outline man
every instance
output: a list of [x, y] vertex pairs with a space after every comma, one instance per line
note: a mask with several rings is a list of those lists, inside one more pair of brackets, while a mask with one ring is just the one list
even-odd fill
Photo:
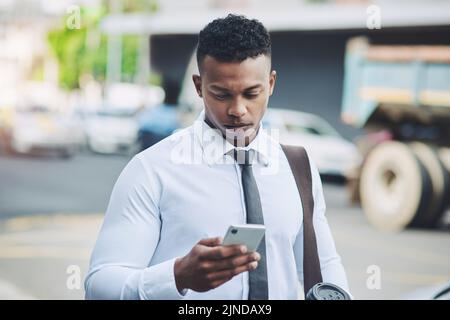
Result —
[[[199, 34], [197, 57], [200, 74], [192, 76], [196, 89], [204, 104], [204, 111], [193, 125], [163, 140], [135, 156], [120, 175], [113, 191], [102, 228], [93, 253], [89, 272], [85, 284], [88, 299], [297, 299], [298, 283], [303, 281], [303, 216], [301, 200], [291, 170], [278, 142], [261, 128], [261, 121], [275, 86], [276, 72], [271, 69], [271, 42], [268, 32], [260, 22], [229, 14], [226, 18], [212, 21]], [[316, 167], [311, 163], [314, 203], [314, 225], [323, 280], [348, 290], [346, 276], [338, 255], [325, 216], [325, 206], [320, 178]], [[221, 238], [231, 224], [250, 223], [258, 219], [266, 225], [265, 237], [257, 252], [248, 252], [245, 246], [221, 246]], [[244, 164], [239, 161], [237, 154], [244, 154]]]
[[179, 90], [179, 84], [170, 79], [165, 79], [164, 82], [165, 95], [164, 102], [162, 103], [147, 109], [139, 116], [138, 123], [139, 125], [138, 134], [141, 150], [146, 149], [156, 143], [173, 133], [173, 131], [180, 127], [180, 122], [176, 108], [177, 101]]

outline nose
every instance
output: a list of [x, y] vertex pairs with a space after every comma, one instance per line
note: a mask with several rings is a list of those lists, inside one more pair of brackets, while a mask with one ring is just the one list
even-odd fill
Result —
[[231, 116], [238, 118], [240, 118], [244, 116], [247, 112], [246, 106], [243, 100], [238, 98], [234, 99], [233, 98], [232, 104], [229, 106], [228, 111], [228, 115]]

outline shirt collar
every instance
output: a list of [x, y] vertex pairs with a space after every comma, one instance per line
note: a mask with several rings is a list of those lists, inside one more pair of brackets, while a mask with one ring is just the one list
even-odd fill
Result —
[[[205, 113], [203, 109], [194, 123], [194, 129], [196, 137], [202, 149], [202, 156], [208, 165], [210, 165], [221, 163], [234, 163], [234, 161], [232, 150], [236, 148], [223, 137], [219, 130], [211, 128], [205, 121]], [[247, 147], [238, 147], [235, 149], [252, 150], [256, 152], [256, 158], [258, 162], [264, 166], [268, 166], [270, 163], [270, 143], [274, 143], [265, 130], [262, 126], [262, 123], [260, 123], [260, 127], [254, 140]]]

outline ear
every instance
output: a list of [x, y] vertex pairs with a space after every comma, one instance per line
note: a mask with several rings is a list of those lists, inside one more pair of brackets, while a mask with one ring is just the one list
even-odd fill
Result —
[[194, 85], [199, 96], [200, 97], [202, 97], [202, 90], [201, 85], [202, 81], [201, 80], [201, 76], [199, 75], [195, 75], [195, 73], [192, 77], [192, 79], [194, 83]]
[[274, 70], [272, 70], [270, 74], [269, 83], [269, 95], [271, 96], [273, 93], [274, 88], [277, 76], [276, 71]]

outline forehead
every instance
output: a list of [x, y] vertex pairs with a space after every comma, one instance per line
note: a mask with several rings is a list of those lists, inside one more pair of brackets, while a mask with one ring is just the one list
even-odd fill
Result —
[[237, 61], [229, 62], [222, 62], [217, 60], [210, 56], [205, 57], [202, 63], [202, 78], [206, 85], [210, 87], [214, 85], [231, 89], [235, 89], [244, 88], [260, 84], [263, 85], [269, 80], [270, 72], [270, 58], [264, 55], [261, 55], [254, 58], [248, 58], [241, 62]]

